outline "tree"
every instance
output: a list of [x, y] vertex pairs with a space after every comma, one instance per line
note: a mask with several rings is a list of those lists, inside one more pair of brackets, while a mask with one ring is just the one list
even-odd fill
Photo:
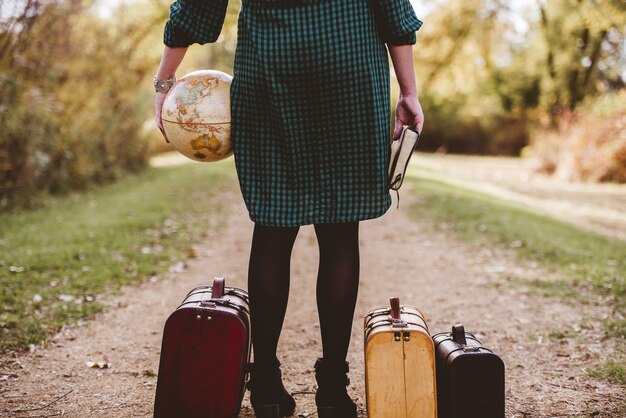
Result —
[[537, 0], [540, 13], [540, 41], [544, 49], [545, 73], [542, 81], [543, 103], [550, 113], [552, 126], [557, 126], [560, 115], [572, 113], [587, 96], [596, 94], [602, 89], [617, 89], [624, 86], [621, 75], [614, 70], [621, 65], [615, 61], [614, 55], [621, 56], [622, 65], [624, 59], [622, 51], [626, 26], [626, 4], [617, 0]]
[[146, 0], [141, 0], [114, 12], [112, 19], [103, 18], [93, 11], [91, 0], [63, 0], [49, 1], [25, 0], [23, 9], [19, 9], [9, 21], [4, 22], [0, 36], [0, 141], [0, 207], [13, 205], [20, 200], [27, 202], [38, 191], [57, 191], [84, 187], [89, 184], [110, 181], [129, 171], [138, 170], [145, 166], [151, 149], [140, 134], [145, 121], [150, 119], [152, 111], [150, 78], [157, 66], [162, 46], [162, 26], [167, 16], [167, 6]]

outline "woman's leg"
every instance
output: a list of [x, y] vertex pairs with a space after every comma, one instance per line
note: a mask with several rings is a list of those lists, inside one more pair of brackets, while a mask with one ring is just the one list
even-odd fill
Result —
[[360, 266], [359, 249], [359, 221], [355, 222], [331, 224], [315, 224], [315, 230], [319, 244], [320, 256], [317, 283], [317, 301], [322, 339], [323, 356], [326, 361], [337, 364], [343, 363], [347, 355], [358, 291]]
[[337, 224], [319, 224], [315, 226], [320, 252], [320, 259], [317, 283], [317, 301], [322, 339], [323, 357], [318, 359], [315, 364], [315, 375], [318, 386], [316, 393], [316, 403], [319, 418], [357, 418], [357, 407], [347, 393], [346, 387], [349, 383], [348, 375], [349, 367], [346, 361], [358, 291], [360, 263], [359, 254], [358, 222]]
[[259, 365], [274, 363], [276, 356], [276, 350], [283, 323], [288, 300], [290, 279], [290, 258], [299, 227], [272, 227], [255, 224], [252, 241], [248, 274], [248, 288], [250, 299], [252, 337], [254, 352], [254, 362]]
[[248, 288], [250, 299], [252, 341], [254, 352], [254, 363], [250, 364], [250, 379], [247, 386], [251, 390], [250, 401], [258, 418], [279, 418], [293, 415], [295, 408], [295, 400], [285, 388], [282, 382], [282, 374], [279, 368], [280, 364], [276, 355], [277, 346], [282, 327], [288, 301], [290, 278], [290, 259], [293, 246], [299, 227], [271, 227], [255, 224], [252, 241], [248, 275]]

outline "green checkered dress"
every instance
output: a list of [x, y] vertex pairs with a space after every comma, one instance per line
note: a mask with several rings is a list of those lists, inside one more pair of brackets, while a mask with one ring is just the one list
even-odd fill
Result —
[[[415, 44], [417, 31], [422, 25], [408, 0], [243, 0], [238, 19], [238, 35], [231, 91], [231, 131], [236, 169], [243, 197], [251, 220], [267, 226], [294, 226], [321, 223], [333, 223], [372, 219], [383, 215], [391, 205], [387, 176], [390, 148], [390, 80], [388, 54], [385, 44]], [[170, 6], [170, 17], [164, 30], [164, 41], [167, 46], [177, 47], [214, 42], [220, 34], [228, 0], [178, 0]]]

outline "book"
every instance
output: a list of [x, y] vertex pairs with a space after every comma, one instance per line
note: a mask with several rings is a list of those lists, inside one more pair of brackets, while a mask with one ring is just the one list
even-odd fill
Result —
[[391, 142], [391, 150], [390, 161], [388, 171], [388, 175], [389, 189], [397, 191], [399, 190], [403, 182], [408, 164], [420, 137], [420, 133], [409, 128], [408, 125], [403, 125], [402, 131], [399, 139]]

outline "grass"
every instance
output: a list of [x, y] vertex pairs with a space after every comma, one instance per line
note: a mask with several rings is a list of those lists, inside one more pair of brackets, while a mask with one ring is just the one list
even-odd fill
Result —
[[[561, 298], [570, 303], [609, 303], [615, 315], [604, 323], [607, 336], [622, 341], [626, 340], [626, 243], [622, 241], [584, 230], [553, 218], [538, 214], [500, 199], [412, 174], [409, 178], [418, 194], [418, 201], [410, 211], [412, 216], [419, 219], [427, 219], [435, 227], [443, 225], [451, 229], [462, 239], [506, 248], [515, 254], [518, 259], [535, 263], [547, 270], [558, 273], [559, 279], [546, 280], [540, 277], [516, 279], [521, 283], [528, 285], [547, 295]], [[595, 377], [602, 376], [609, 380], [624, 382], [625, 369], [622, 363], [611, 361], [593, 371]]]
[[222, 187], [233, 186], [231, 174], [235, 170], [231, 162], [207, 164], [189, 164], [158, 169], [154, 168], [114, 184], [87, 192], [48, 200], [45, 207], [34, 211], [0, 214], [0, 352], [23, 349], [31, 344], [38, 344], [64, 324], [93, 315], [103, 309], [103, 298], [124, 286], [166, 272], [169, 267], [187, 257], [192, 243], [206, 234], [209, 229], [219, 227], [224, 217], [218, 192]]
[[600, 379], [604, 379], [612, 382], [617, 384], [626, 385], [626, 370], [623, 364], [611, 359], [607, 361], [601, 365], [594, 367], [588, 370], [589, 375], [596, 378]]

